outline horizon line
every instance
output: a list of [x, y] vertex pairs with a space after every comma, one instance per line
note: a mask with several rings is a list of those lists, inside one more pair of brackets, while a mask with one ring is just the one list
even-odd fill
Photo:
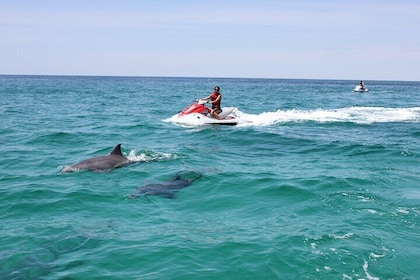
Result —
[[420, 82], [420, 80], [393, 80], [371, 79], [353, 79], [345, 78], [347, 79], [333, 78], [285, 78], [263, 77], [228, 77], [206, 76], [169, 76], [161, 75], [163, 76], [145, 75], [104, 75], [82, 74], [0, 74], [0, 76], [12, 76], [19, 77], [17, 76], [26, 77], [82, 77], [111, 78], [176, 78], [183, 79], [181, 78], [198, 79], [243, 79], [266, 80], [314, 80], [337, 81], [361, 81], [359, 80], [368, 81], [372, 81], [395, 82]]

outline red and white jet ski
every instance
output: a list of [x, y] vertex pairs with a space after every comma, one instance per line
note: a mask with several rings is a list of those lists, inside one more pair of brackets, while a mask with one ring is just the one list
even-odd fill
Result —
[[205, 106], [206, 100], [198, 99], [197, 101], [192, 103], [181, 111], [177, 116], [178, 120], [181, 119], [185, 119], [189, 123], [199, 125], [209, 124], [228, 125], [237, 125], [238, 121], [237, 117], [234, 112], [237, 111], [237, 107], [223, 107], [222, 112], [218, 115], [220, 116], [220, 120], [213, 117], [210, 113], [211, 109]]

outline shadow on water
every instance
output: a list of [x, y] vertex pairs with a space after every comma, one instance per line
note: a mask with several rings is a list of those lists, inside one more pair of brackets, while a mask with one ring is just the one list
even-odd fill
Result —
[[[40, 243], [40, 245], [29, 249], [30, 245], [23, 247], [23, 245], [18, 245], [14, 244], [12, 248], [4, 250], [0, 255], [0, 279], [41, 279], [59, 269], [63, 269], [59, 260], [71, 254], [77, 254], [99, 247], [100, 240], [88, 234], [84, 234], [69, 230], [52, 236]], [[83, 262], [77, 258], [67, 258], [65, 268], [67, 270], [71, 268], [83, 265]]]

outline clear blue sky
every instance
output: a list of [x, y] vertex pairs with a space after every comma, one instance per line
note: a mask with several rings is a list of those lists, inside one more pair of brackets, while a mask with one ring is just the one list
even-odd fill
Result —
[[420, 1], [373, 0], [369, 1], [309, 0], [263, 0], [255, 1], [243, 0], [181, 1], [169, 0], [109, 1], [103, 0], [75, 1], [45, 0], [0, 0], [0, 74], [110, 75], [127, 76], [249, 77], [262, 78], [290, 78], [388, 80], [420, 80]]

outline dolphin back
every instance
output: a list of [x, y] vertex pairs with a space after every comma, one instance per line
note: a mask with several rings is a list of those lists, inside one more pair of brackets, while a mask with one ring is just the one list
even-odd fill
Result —
[[201, 178], [202, 176], [202, 174], [200, 172], [196, 171], [179, 171], [172, 177], [172, 181], [182, 180], [191, 182], [191, 183]]
[[114, 148], [109, 155], [90, 158], [84, 160], [74, 164], [68, 166], [64, 166], [61, 171], [62, 173], [67, 172], [76, 172], [82, 170], [94, 171], [98, 172], [108, 170], [125, 166], [133, 163], [128, 159], [122, 155], [121, 148], [121, 144], [117, 144]]
[[128, 199], [133, 199], [138, 197], [141, 195], [147, 196], [150, 195], [155, 195], [164, 197], [169, 198], [174, 198], [176, 192], [183, 188], [190, 186], [193, 182], [202, 177], [201, 173], [194, 171], [182, 171], [175, 174], [170, 180], [153, 183], [149, 183], [138, 187], [135, 193], [127, 196]]

